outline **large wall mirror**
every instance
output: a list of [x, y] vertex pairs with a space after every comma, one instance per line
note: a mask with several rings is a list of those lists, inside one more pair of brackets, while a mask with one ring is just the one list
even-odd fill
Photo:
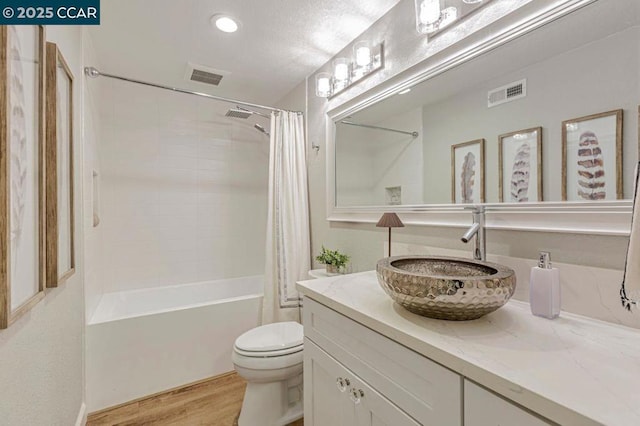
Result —
[[584, 203], [588, 205], [623, 205], [616, 200], [630, 199], [633, 192], [633, 173], [638, 160], [638, 120], [640, 100], [640, 6], [637, 0], [597, 0], [577, 9], [476, 57], [413, 86], [408, 93], [396, 92], [369, 106], [333, 117], [335, 190], [335, 208], [357, 208], [417, 206], [488, 203], [527, 203], [532, 206]]

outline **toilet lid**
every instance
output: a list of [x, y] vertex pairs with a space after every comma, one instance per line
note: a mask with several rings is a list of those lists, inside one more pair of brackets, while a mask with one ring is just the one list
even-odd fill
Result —
[[261, 326], [248, 331], [241, 335], [235, 342], [235, 346], [242, 351], [257, 352], [268, 352], [285, 350], [303, 345], [303, 329], [302, 325], [296, 322], [280, 322]]

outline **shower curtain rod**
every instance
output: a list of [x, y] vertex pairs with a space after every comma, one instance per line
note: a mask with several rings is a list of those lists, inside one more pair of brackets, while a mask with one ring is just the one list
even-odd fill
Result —
[[[91, 78], [96, 78], [101, 76], [124, 81], [172, 91], [185, 94], [193, 95], [230, 103], [277, 112], [282, 112], [287, 110], [237, 100], [188, 90], [143, 81], [111, 74], [105, 73], [100, 71], [94, 67], [85, 67], [84, 70], [85, 75]], [[297, 111], [298, 115], [303, 112]]]
[[341, 120], [340, 123], [348, 125], [361, 127], [374, 129], [381, 130], [403, 134], [410, 135], [415, 138], [419, 136], [419, 133], [415, 131], [413, 132], [405, 131], [394, 129], [377, 126], [371, 125], [361, 124], [350, 121], [345, 120]]

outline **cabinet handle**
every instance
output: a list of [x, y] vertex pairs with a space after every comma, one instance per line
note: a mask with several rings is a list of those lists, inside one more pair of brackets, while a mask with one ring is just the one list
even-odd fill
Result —
[[364, 393], [362, 389], [357, 389], [353, 388], [352, 390], [351, 388], [351, 393], [350, 398], [354, 404], [359, 404], [364, 396]]
[[346, 391], [348, 386], [350, 386], [351, 383], [349, 379], [347, 378], [338, 377], [336, 381], [338, 390], [341, 392], [345, 392]]

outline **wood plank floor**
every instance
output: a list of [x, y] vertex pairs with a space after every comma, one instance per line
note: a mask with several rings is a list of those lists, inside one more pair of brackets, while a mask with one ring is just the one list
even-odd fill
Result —
[[[236, 426], [246, 385], [245, 381], [234, 372], [205, 381], [152, 396], [113, 408], [89, 414], [87, 426], [144, 426], [148, 425], [169, 426]], [[288, 425], [291, 426], [303, 426], [303, 419]]]

